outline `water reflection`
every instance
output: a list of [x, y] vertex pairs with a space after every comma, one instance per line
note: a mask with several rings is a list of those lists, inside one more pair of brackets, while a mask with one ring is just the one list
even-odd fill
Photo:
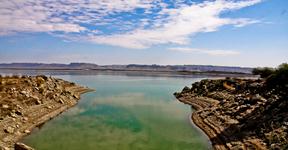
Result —
[[[64, 74], [52, 72], [57, 77], [72, 81], [85, 86], [96, 89], [96, 91], [83, 95], [78, 105], [45, 124], [44, 124], [40, 130], [36, 130], [30, 135], [24, 138], [23, 142], [40, 150], [49, 150], [53, 149], [60, 150], [93, 150], [97, 149], [104, 150], [155, 150], [187, 150], [195, 149], [199, 150], [208, 148], [208, 142], [198, 131], [191, 127], [188, 117], [191, 111], [189, 106], [186, 106], [178, 102], [173, 96], [173, 92], [178, 91], [185, 86], [202, 78], [184, 78], [166, 77], [144, 76], [133, 76], [109, 74], [85, 75]], [[25, 72], [24, 75], [30, 72]]]

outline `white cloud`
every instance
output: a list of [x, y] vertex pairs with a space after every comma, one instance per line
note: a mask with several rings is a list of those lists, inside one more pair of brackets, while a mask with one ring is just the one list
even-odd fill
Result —
[[97, 43], [104, 44], [112, 45], [130, 48], [136, 48], [140, 49], [150, 47], [151, 45], [162, 44], [166, 44], [170, 43], [182, 45], [188, 44], [190, 40], [190, 37], [198, 33], [205, 32], [210, 32], [217, 31], [219, 27], [226, 25], [233, 25], [236, 27], [241, 27], [250, 24], [258, 22], [258, 21], [245, 18], [231, 19], [233, 18], [221, 18], [220, 15], [225, 11], [238, 9], [256, 4], [261, 0], [256, 0], [235, 2], [229, 1], [219, 0], [214, 2], [206, 2], [189, 6], [185, 5], [180, 8], [176, 9], [163, 9], [161, 14], [169, 14], [169, 17], [162, 22], [157, 22], [158, 25], [156, 27], [149, 29], [136, 29], [128, 33], [105, 36], [92, 36], [87, 38], [87, 40]]
[[108, 15], [114, 13], [121, 12], [130, 11], [136, 8], [143, 8], [147, 9], [151, 7], [150, 0], [115, 0], [111, 1], [103, 0], [92, 0], [85, 2], [82, 0], [68, 0], [64, 1], [54, 0], [2, 0], [0, 8], [0, 35], [10, 34], [20, 32], [56, 32], [58, 31], [68, 33], [76, 33], [83, 32], [89, 30], [80, 24], [86, 23], [93, 24], [99, 22], [103, 22], [108, 21], [102, 18]]
[[[262, 1], [260, 0], [249, 0], [235, 1], [227, 0], [205, 1], [201, 3], [194, 3], [190, 4], [179, 1], [173, 2], [175, 7], [168, 7], [169, 3], [165, 3], [160, 0], [115, 0], [111, 1], [103, 0], [92, 0], [88, 1], [78, 0], [68, 0], [64, 1], [56, 0], [2, 0], [0, 7], [0, 35], [15, 34], [19, 32], [46, 32], [59, 35], [64, 38], [82, 40], [100, 44], [104, 44], [129, 48], [142, 49], [147, 48], [153, 45], [164, 44], [173, 44], [184, 45], [189, 43], [192, 35], [203, 32], [211, 32], [216, 31], [221, 27], [227, 25], [232, 25], [236, 27], [240, 27], [259, 22], [258, 20], [254, 20], [247, 18], [224, 18], [220, 16], [227, 11], [231, 11], [254, 5]], [[135, 9], [144, 9], [143, 13], [136, 13]], [[125, 15], [120, 13], [126, 12]], [[153, 16], [149, 15], [153, 13]]]
[[201, 53], [210, 55], [215, 56], [225, 56], [234, 55], [238, 55], [241, 53], [237, 51], [225, 50], [210, 50], [202, 49], [198, 49], [183, 47], [176, 47], [174, 48], [169, 48], [169, 50], [174, 51], [186, 53]]

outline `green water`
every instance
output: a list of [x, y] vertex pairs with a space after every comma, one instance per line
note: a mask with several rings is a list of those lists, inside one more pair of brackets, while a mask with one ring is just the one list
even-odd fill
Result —
[[96, 89], [96, 92], [92, 92], [82, 95], [81, 99], [78, 105], [70, 109], [42, 126], [41, 129], [35, 129], [32, 134], [25, 138], [21, 141], [39, 150], [200, 150], [209, 148], [208, 142], [199, 131], [192, 127], [189, 118], [191, 111], [190, 107], [179, 102], [173, 97], [173, 92], [181, 90], [185, 85], [189, 85], [193, 82], [200, 80], [200, 78], [159, 77], [139, 76], [111, 75], [59, 75], [55, 77], [63, 78], [70, 81]]

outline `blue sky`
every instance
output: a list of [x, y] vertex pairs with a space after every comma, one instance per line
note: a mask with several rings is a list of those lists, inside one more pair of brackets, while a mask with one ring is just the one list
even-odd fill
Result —
[[288, 60], [288, 0], [217, 0], [213, 1], [189, 0], [181, 0], [175, 1], [167, 0], [67, 0], [2, 0], [0, 7], [0, 63], [23, 62], [58, 63], [83, 62], [102, 64], [192, 64], [238, 66], [269, 66], [274, 67]]

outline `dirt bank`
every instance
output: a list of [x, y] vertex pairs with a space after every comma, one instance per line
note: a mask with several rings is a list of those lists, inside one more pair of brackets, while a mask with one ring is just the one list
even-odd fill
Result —
[[31, 130], [36, 127], [51, 119], [76, 104], [80, 98], [80, 94], [91, 91], [90, 89], [85, 87], [79, 86], [73, 83], [59, 79], [43, 76], [39, 76], [31, 77], [25, 76], [1, 77], [0, 75], [0, 149], [21, 149], [21, 144], [16, 145], [14, 144], [18, 141], [24, 136], [30, 133]]
[[195, 124], [205, 132], [210, 139], [215, 150], [238, 149], [288, 149], [288, 113], [287, 109], [288, 104], [287, 85], [282, 86], [268, 87], [265, 80], [239, 79], [228, 79], [216, 80], [204, 80], [194, 83], [191, 88], [186, 87], [179, 93], [174, 94], [178, 100], [193, 107], [196, 111], [192, 113], [192, 119]]

